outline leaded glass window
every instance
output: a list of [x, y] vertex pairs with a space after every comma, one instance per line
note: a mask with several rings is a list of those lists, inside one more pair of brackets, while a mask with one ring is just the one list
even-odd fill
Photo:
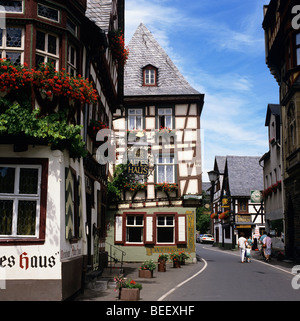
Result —
[[0, 12], [3, 8], [4, 10], [2, 11], [13, 13], [21, 13], [23, 12], [23, 8], [22, 5], [23, 1], [22, 0], [16, 1], [6, 1], [0, 0]]
[[38, 237], [38, 227], [39, 217], [40, 197], [41, 173], [41, 166], [39, 165], [34, 166], [26, 165], [1, 165], [0, 170], [0, 237], [33, 236]]
[[8, 27], [5, 29], [0, 29], [0, 46], [1, 58], [5, 58], [11, 60], [11, 62], [15, 64], [15, 65], [19, 65], [23, 63], [24, 47], [24, 31], [22, 28], [16, 27]]
[[36, 67], [37, 67], [42, 63], [53, 63], [56, 69], [58, 69], [59, 53], [59, 39], [56, 35], [43, 32], [44, 31], [37, 30], [36, 37]]
[[59, 22], [59, 10], [43, 5], [42, 4], [38, 4], [38, 16], [48, 19], [52, 21]]

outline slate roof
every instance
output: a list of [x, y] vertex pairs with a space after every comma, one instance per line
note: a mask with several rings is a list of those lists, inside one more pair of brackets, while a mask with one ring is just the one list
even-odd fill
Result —
[[277, 104], [268, 104], [267, 113], [266, 115], [265, 126], [269, 126], [271, 114], [276, 115], [280, 117], [280, 123], [281, 121], [281, 105]]
[[221, 175], [224, 174], [225, 169], [226, 157], [224, 156], [216, 156], [215, 159], [214, 170], [219, 172]]
[[109, 30], [110, 19], [110, 15], [112, 11], [112, 0], [87, 0], [87, 7], [85, 15], [99, 27], [104, 31], [107, 33]]
[[[198, 91], [191, 87], [190, 85], [182, 75], [169, 57], [145, 25], [141, 23], [134, 34], [128, 45], [129, 51], [129, 57], [125, 66], [124, 81], [124, 96], [144, 96], [179, 95], [201, 95]], [[158, 68], [158, 86], [153, 87], [147, 86], [143, 86], [142, 68], [150, 64], [157, 68]]]
[[250, 197], [250, 190], [264, 190], [263, 179], [263, 168], [259, 164], [260, 157], [246, 156], [226, 156], [226, 168], [228, 175], [228, 180], [230, 192], [231, 196], [241, 196]]

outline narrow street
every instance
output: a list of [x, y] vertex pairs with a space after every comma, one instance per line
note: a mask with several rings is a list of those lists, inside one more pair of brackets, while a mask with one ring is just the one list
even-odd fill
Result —
[[223, 251], [215, 248], [210, 245], [197, 244], [197, 253], [207, 265], [203, 271], [190, 281], [182, 285], [181, 287], [164, 298], [164, 301], [177, 301], [181, 300], [188, 301], [282, 301], [296, 301], [300, 300], [300, 290], [293, 289], [292, 284], [292, 280], [295, 276], [290, 273], [291, 271], [276, 268], [259, 260], [253, 260], [249, 263], [240, 263], [238, 251]]

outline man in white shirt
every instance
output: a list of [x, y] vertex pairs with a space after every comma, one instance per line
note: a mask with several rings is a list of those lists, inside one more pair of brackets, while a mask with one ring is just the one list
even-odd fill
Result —
[[247, 241], [245, 237], [244, 238], [244, 234], [242, 231], [238, 240], [238, 244], [240, 251], [241, 262], [244, 263], [245, 256], [246, 242]]

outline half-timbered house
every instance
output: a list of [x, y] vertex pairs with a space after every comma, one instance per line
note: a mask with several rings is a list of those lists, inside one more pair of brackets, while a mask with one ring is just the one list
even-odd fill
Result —
[[5, 26], [1, 25], [0, 34], [0, 53], [3, 59], [0, 63], [1, 82], [0, 123], [0, 300], [64, 300], [82, 288], [85, 273], [99, 267], [99, 240], [105, 236], [105, 203], [107, 174], [105, 166], [96, 162], [95, 153], [98, 146], [95, 137], [95, 131], [98, 127], [112, 127], [112, 112], [120, 105], [123, 92], [122, 79], [122, 65], [113, 54], [112, 46], [114, 32], [123, 27], [124, 4], [122, 0], [98, 0], [56, 1], [18, 0], [12, 1], [0, 1], [1, 18], [4, 18]]
[[200, 121], [205, 96], [192, 88], [150, 32], [144, 25], [140, 24], [128, 45], [129, 49], [129, 58], [125, 67], [124, 88], [124, 109], [115, 114], [114, 129], [117, 139], [117, 163], [112, 169], [112, 173], [120, 169], [120, 163], [125, 165], [123, 169], [126, 173], [127, 178], [121, 187], [121, 194], [118, 200], [111, 204], [109, 214], [109, 227], [107, 240], [111, 244], [126, 253], [125, 259], [129, 261], [139, 261], [149, 258], [157, 259], [160, 253], [174, 252], [181, 250], [191, 253], [191, 258], [195, 256], [195, 214], [196, 208], [200, 203], [202, 191], [201, 168]]
[[217, 241], [215, 245], [226, 248], [235, 248], [237, 244], [237, 239], [242, 231], [247, 237], [255, 235], [257, 237], [264, 230], [265, 224], [262, 195], [263, 187], [263, 170], [259, 163], [260, 157], [242, 156], [226, 156], [226, 160], [224, 170], [223, 183], [221, 187], [215, 190], [216, 196], [218, 200], [215, 204], [211, 218], [214, 220], [214, 236]]

